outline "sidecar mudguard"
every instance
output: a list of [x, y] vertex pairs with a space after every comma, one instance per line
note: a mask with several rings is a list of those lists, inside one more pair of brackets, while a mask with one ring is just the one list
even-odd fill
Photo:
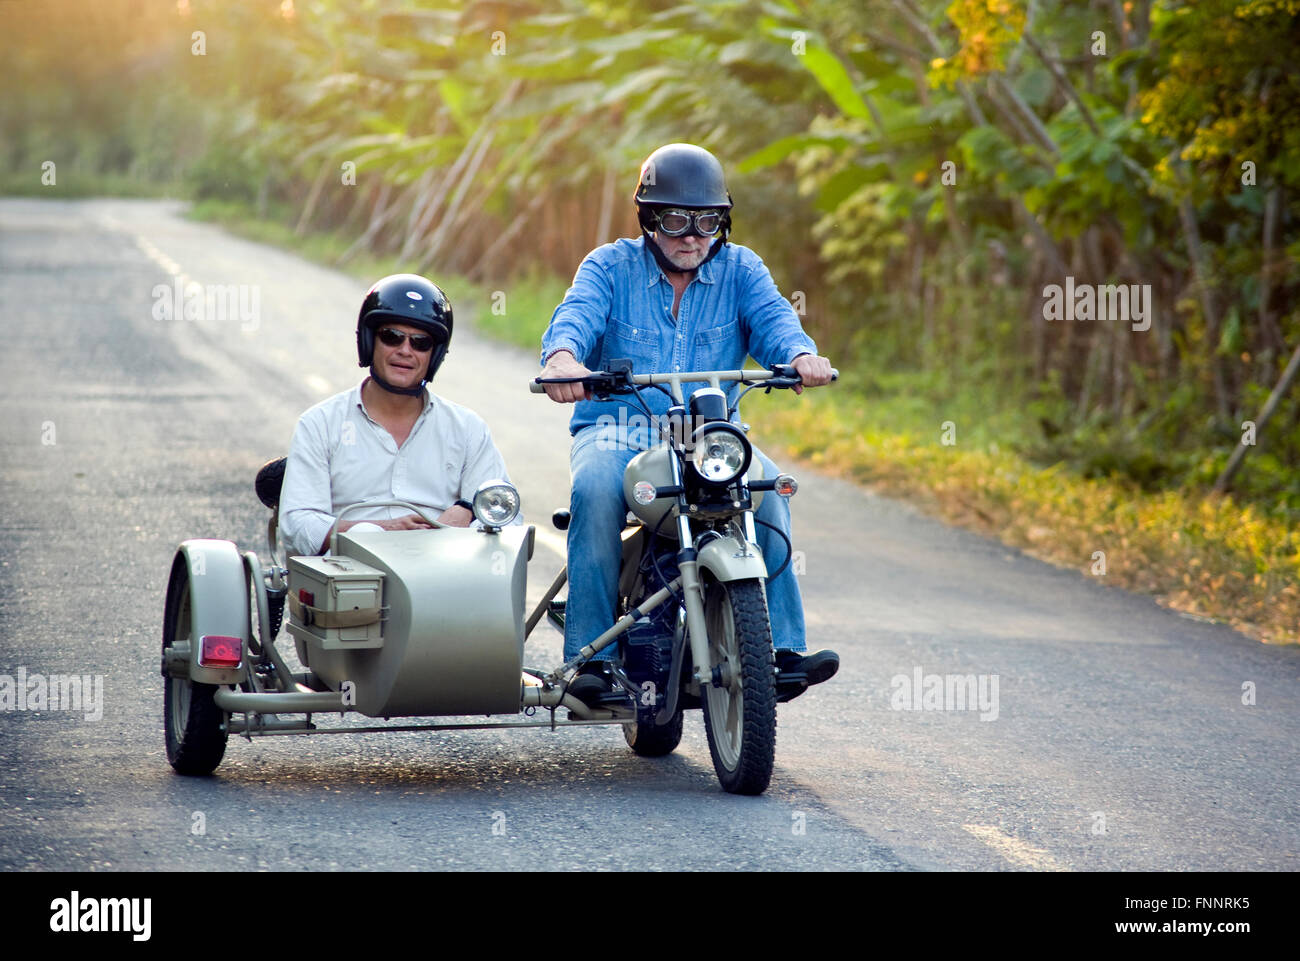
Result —
[[[173, 561], [170, 579], [188, 576], [190, 615], [188, 677], [192, 682], [219, 685], [234, 685], [245, 681], [247, 672], [246, 659], [250, 636], [250, 597], [245, 572], [245, 561], [232, 541], [213, 539], [189, 539], [180, 544]], [[219, 635], [240, 638], [245, 656], [236, 670], [200, 666], [201, 638], [206, 635]], [[170, 620], [175, 614], [169, 610], [164, 616]], [[168, 598], [172, 594], [169, 583]]]
[[710, 572], [718, 582], [727, 582], [755, 578], [766, 578], [768, 574], [763, 556], [757, 545], [749, 543], [734, 536], [726, 536], [712, 540], [698, 552], [698, 562], [701, 568]]
[[515, 525], [494, 533], [466, 528], [444, 528], [439, 530], [346, 532], [338, 535], [338, 551], [384, 572], [383, 647], [370, 650], [312, 650], [311, 670], [336, 690], [343, 681], [352, 681], [356, 710], [371, 717], [491, 714], [517, 714], [520, 710], [527, 563], [533, 538], [533, 529]]

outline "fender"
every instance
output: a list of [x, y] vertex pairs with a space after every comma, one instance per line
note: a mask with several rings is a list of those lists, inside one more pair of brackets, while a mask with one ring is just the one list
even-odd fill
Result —
[[755, 578], [767, 579], [768, 573], [761, 551], [756, 544], [745, 541], [733, 536], [726, 536], [712, 540], [698, 551], [698, 562], [701, 568], [709, 571], [718, 582], [725, 582]]
[[[171, 595], [170, 583], [189, 572], [190, 633], [188, 659], [188, 675], [192, 682], [220, 685], [235, 685], [247, 679], [247, 658], [251, 630], [248, 587], [245, 576], [245, 561], [232, 541], [213, 539], [189, 539], [179, 546], [172, 565], [168, 594]], [[200, 637], [212, 634], [241, 637], [244, 659], [236, 670], [204, 667], [199, 665]], [[172, 663], [168, 670], [176, 671], [180, 666]], [[165, 616], [170, 620], [175, 614], [169, 610]]]

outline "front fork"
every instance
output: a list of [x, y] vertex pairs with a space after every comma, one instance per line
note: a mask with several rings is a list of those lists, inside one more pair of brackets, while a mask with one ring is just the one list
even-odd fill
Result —
[[[686, 545], [678, 554], [678, 564], [694, 671], [693, 679], [703, 687], [711, 683], [715, 665], [710, 664], [709, 643], [705, 613], [704, 584], [701, 576], [695, 540], [683, 496], [679, 494], [683, 502], [677, 519], [679, 544]], [[745, 510], [741, 515], [740, 532], [744, 539], [743, 551], [761, 554], [757, 547], [756, 526], [752, 510]], [[676, 457], [670, 458], [674, 483], [679, 490], [683, 487], [680, 465]]]
[[688, 516], [683, 513], [677, 518], [679, 543], [686, 546], [681, 549], [677, 559], [686, 618], [687, 634], [692, 655], [693, 679], [702, 686], [708, 684], [712, 673], [705, 613], [704, 586], [699, 570], [698, 555]]

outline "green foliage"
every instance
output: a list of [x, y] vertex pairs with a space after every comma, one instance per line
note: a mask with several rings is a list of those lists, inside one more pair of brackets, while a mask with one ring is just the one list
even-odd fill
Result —
[[[531, 348], [577, 262], [593, 245], [636, 231], [628, 196], [641, 158], [665, 141], [698, 141], [723, 158], [736, 204], [734, 239], [760, 252], [782, 288], [807, 300], [806, 326], [839, 367], [863, 374], [868, 429], [930, 435], [946, 419], [975, 442], [1099, 482], [1118, 479], [1140, 491], [1205, 493], [1240, 438], [1240, 423], [1257, 415], [1300, 338], [1300, 78], [1300, 0], [1172, 0], [1118, 5], [1011, 0], [637, 0], [505, 0], [296, 0], [191, 0], [188, 4], [55, 0], [42, 4], [0, 3], [0, 29], [15, 53], [0, 60], [0, 83], [23, 94], [0, 101], [0, 157], [13, 188], [34, 191], [43, 159], [58, 160], [60, 191], [133, 182], [155, 191], [179, 182], [205, 206], [280, 220], [275, 236], [350, 269], [389, 263], [463, 281], [486, 330]], [[1300, 401], [1291, 389], [1237, 477], [1237, 494], [1274, 518], [1300, 517]], [[1142, 332], [1121, 321], [1045, 321], [1042, 290], [1069, 277], [1081, 283], [1150, 285], [1152, 326]], [[191, 30], [207, 31], [207, 54], [190, 54]], [[506, 313], [490, 311], [495, 291], [505, 292]]]

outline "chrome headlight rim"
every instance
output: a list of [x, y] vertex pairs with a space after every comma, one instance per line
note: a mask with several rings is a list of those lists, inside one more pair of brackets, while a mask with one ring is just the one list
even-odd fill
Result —
[[513, 485], [500, 479], [494, 479], [483, 482], [477, 489], [471, 501], [472, 511], [476, 520], [486, 529], [491, 530], [499, 529], [510, 524], [520, 515], [521, 501], [518, 491]]
[[[711, 421], [700, 426], [692, 433], [690, 452], [687, 458], [697, 479], [707, 485], [721, 487], [729, 486], [745, 475], [752, 461], [753, 451], [752, 445], [741, 428], [727, 421]], [[705, 474], [699, 464], [707, 435], [716, 432], [727, 433], [735, 438], [743, 452], [742, 462], [737, 470], [728, 477], [710, 477]]]

